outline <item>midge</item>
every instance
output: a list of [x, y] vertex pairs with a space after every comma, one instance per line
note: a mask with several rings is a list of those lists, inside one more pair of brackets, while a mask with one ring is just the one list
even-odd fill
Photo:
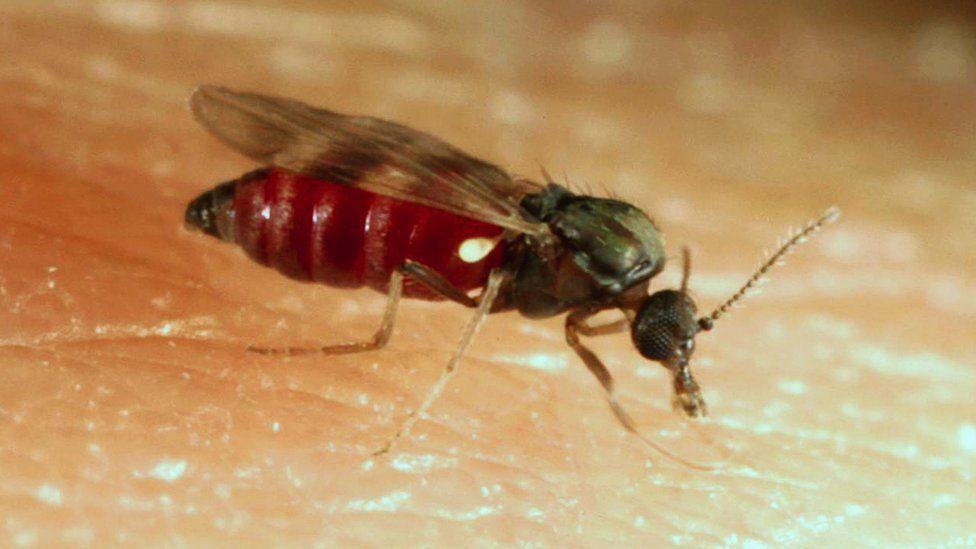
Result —
[[[623, 201], [575, 194], [546, 177], [545, 186], [513, 176], [428, 134], [377, 118], [342, 115], [286, 99], [203, 85], [192, 94], [191, 107], [197, 120], [224, 143], [266, 167], [206, 191], [187, 206], [186, 225], [226, 241], [237, 243], [255, 260], [295, 279], [351, 288], [367, 286], [389, 295], [380, 327], [370, 341], [313, 348], [250, 348], [258, 353], [352, 353], [382, 348], [389, 340], [401, 296], [433, 300], [447, 299], [474, 310], [455, 352], [434, 387], [377, 454], [384, 453], [405, 434], [444, 389], [483, 320], [491, 313], [514, 310], [531, 319], [566, 314], [565, 339], [601, 384], [611, 408], [624, 427], [663, 454], [694, 467], [639, 434], [632, 420], [615, 398], [613, 377], [598, 357], [580, 342], [580, 336], [600, 336], [628, 330], [639, 354], [662, 365], [672, 374], [673, 406], [692, 418], [706, 415], [706, 405], [690, 368], [696, 334], [706, 331], [794, 246], [840, 214], [834, 207], [783, 243], [736, 294], [708, 315], [697, 317], [697, 306], [688, 293], [689, 257], [686, 249], [681, 287], [648, 294], [649, 281], [665, 268], [663, 235], [643, 211]], [[619, 309], [625, 318], [603, 325], [590, 325], [589, 318], [607, 309]]]

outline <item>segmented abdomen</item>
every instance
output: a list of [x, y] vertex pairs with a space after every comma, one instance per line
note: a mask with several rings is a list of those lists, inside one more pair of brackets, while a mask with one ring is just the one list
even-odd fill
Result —
[[[504, 241], [480, 255], [478, 245], [503, 233], [500, 227], [433, 208], [383, 196], [359, 189], [308, 177], [278, 169], [267, 169], [249, 174], [236, 181], [232, 206], [225, 211], [232, 216], [233, 237], [252, 258], [293, 278], [342, 287], [368, 287], [385, 292], [392, 271], [409, 259], [430, 267], [465, 292], [483, 286], [491, 269], [501, 264], [504, 251]], [[403, 293], [410, 297], [440, 299], [434, 293], [408, 280]], [[463, 259], [459, 250], [466, 242], [470, 243]]]

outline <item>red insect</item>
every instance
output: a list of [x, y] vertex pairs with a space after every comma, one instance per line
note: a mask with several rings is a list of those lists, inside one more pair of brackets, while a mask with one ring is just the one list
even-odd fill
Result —
[[[196, 119], [229, 146], [267, 167], [203, 193], [187, 206], [186, 224], [223, 240], [238, 243], [253, 259], [295, 279], [343, 287], [368, 287], [388, 293], [388, 304], [379, 328], [371, 341], [307, 348], [250, 348], [261, 353], [347, 353], [381, 348], [389, 341], [400, 296], [448, 300], [476, 309], [450, 362], [420, 407], [410, 414], [393, 437], [377, 453], [387, 452], [439, 395], [487, 314], [515, 309], [530, 319], [566, 314], [566, 340], [600, 382], [613, 412], [626, 429], [663, 454], [695, 468], [641, 435], [614, 396], [613, 378], [600, 360], [580, 342], [580, 335], [595, 336], [630, 330], [633, 343], [642, 356], [659, 362], [672, 373], [675, 408], [694, 418], [706, 415], [705, 403], [690, 368], [696, 334], [707, 330], [794, 246], [840, 214], [834, 207], [784, 243], [731, 298], [706, 316], [696, 317], [697, 307], [687, 292], [690, 264], [686, 249], [682, 287], [648, 294], [649, 280], [664, 269], [665, 255], [662, 235], [642, 210], [622, 201], [575, 194], [546, 178], [546, 186], [512, 176], [429, 135], [389, 121], [343, 115], [291, 100], [206, 86], [196, 89], [190, 102]], [[588, 319], [607, 309], [620, 310], [623, 319], [595, 327]]]
[[[464, 294], [482, 286], [491, 270], [501, 264], [505, 245], [498, 242], [503, 231], [500, 227], [425, 206], [275, 168], [255, 171], [216, 189], [209, 202], [222, 201], [221, 193], [228, 193], [226, 239], [236, 241], [254, 260], [274, 268], [292, 278], [348, 288], [365, 286], [382, 291], [387, 291], [392, 273], [410, 259], [439, 273]], [[442, 295], [421, 286], [407, 284], [405, 296], [443, 300]], [[467, 241], [476, 247], [465, 258], [457, 252]], [[471, 261], [472, 254], [479, 254], [478, 261]]]

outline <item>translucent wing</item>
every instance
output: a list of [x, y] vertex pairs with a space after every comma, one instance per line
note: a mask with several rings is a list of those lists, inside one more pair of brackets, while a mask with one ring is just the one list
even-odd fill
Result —
[[196, 119], [222, 141], [243, 154], [259, 162], [400, 199], [427, 205], [539, 237], [550, 235], [547, 225], [535, 219], [518, 204], [525, 194], [539, 190], [535, 184], [514, 179], [499, 168], [475, 158], [432, 136], [405, 126], [377, 118], [348, 116], [309, 106], [298, 101], [256, 94], [238, 92], [215, 86], [200, 86], [189, 100]]

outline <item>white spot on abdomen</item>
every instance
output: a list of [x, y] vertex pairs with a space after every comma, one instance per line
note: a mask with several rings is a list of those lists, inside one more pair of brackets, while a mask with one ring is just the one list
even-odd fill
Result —
[[497, 243], [496, 240], [484, 237], [473, 237], [462, 242], [458, 249], [458, 255], [465, 263], [476, 263], [482, 260], [489, 255]]

